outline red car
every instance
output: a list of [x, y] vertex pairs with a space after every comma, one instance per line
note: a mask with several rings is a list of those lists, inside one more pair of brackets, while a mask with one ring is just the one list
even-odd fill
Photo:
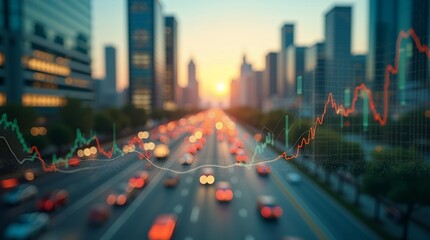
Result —
[[133, 188], [140, 189], [147, 185], [149, 179], [149, 175], [148, 171], [138, 171], [133, 177], [129, 179], [129, 186]]
[[264, 195], [258, 197], [257, 202], [257, 208], [260, 213], [261, 216], [266, 219], [277, 219], [281, 217], [283, 213], [283, 212], [282, 208], [278, 205], [276, 203], [275, 197]]
[[175, 173], [169, 172], [165, 177], [163, 182], [165, 187], [172, 187], [170, 188], [176, 187], [179, 181], [179, 175]]
[[248, 157], [243, 150], [238, 150], [236, 156], [236, 163], [246, 163], [248, 161]]
[[222, 181], [217, 184], [215, 196], [217, 201], [222, 202], [230, 202], [233, 198], [233, 192], [231, 188], [231, 186], [228, 182], [224, 182]]
[[196, 154], [198, 150], [196, 146], [194, 145], [190, 145], [188, 149], [188, 153], [195, 155]]
[[50, 212], [55, 210], [67, 204], [69, 197], [69, 193], [65, 190], [54, 190], [54, 191], [46, 193], [42, 198], [37, 201], [36, 206], [38, 210], [46, 212]]
[[259, 164], [261, 165], [257, 165], [256, 169], [258, 174], [262, 176], [268, 176], [270, 174], [271, 170], [270, 166], [266, 164]]
[[151, 227], [148, 234], [148, 239], [151, 240], [168, 240], [172, 238], [173, 234], [176, 224], [177, 219], [176, 215], [172, 214], [164, 214], [158, 216]]

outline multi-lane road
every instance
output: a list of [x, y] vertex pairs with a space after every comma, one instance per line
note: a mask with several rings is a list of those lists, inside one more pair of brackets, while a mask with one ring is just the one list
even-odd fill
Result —
[[[66, 189], [70, 196], [68, 204], [54, 213], [50, 213], [50, 221], [47, 231], [40, 235], [40, 239], [147, 239], [148, 233], [156, 217], [163, 213], [176, 214], [177, 218], [173, 239], [283, 239], [287, 237], [298, 237], [302, 239], [378, 239], [376, 235], [343, 209], [303, 175], [299, 182], [288, 181], [287, 174], [297, 171], [286, 160], [279, 160], [268, 163], [273, 171], [266, 177], [259, 176], [256, 171], [256, 166], [248, 166], [236, 165], [234, 156], [230, 154], [231, 143], [225, 137], [218, 139], [219, 134], [225, 134], [215, 128], [217, 122], [227, 118], [223, 113], [219, 112], [201, 120], [197, 127], [191, 126], [191, 130], [182, 132], [169, 141], [170, 153], [167, 160], [161, 161], [150, 158], [154, 165], [149, 170], [149, 184], [137, 192], [136, 196], [121, 207], [111, 206], [111, 217], [101, 227], [89, 227], [88, 222], [88, 213], [95, 204], [106, 204], [106, 197], [119, 183], [127, 183], [132, 175], [137, 171], [147, 169], [147, 161], [138, 159], [136, 151], [112, 160], [103, 159], [86, 163], [72, 169], [78, 169], [85, 166], [98, 166], [92, 170], [78, 171], [74, 173], [50, 173], [35, 179], [32, 183], [39, 188], [39, 194], [55, 189]], [[215, 185], [205, 186], [199, 183], [200, 172], [203, 165], [213, 165], [216, 182], [225, 181], [230, 182], [234, 195], [233, 201], [226, 203], [219, 203], [215, 197]], [[180, 165], [178, 159], [189, 150], [189, 135], [197, 128], [204, 125], [209, 131], [205, 136], [206, 142], [201, 150], [196, 153], [193, 163], [189, 166]], [[259, 195], [274, 195], [284, 214], [276, 221], [267, 221], [260, 216], [256, 202]], [[35, 211], [36, 200], [32, 200], [16, 206], [1, 205], [2, 216], [0, 220], [0, 227], [2, 231], [18, 216], [23, 213]], [[257, 143], [249, 132], [235, 122], [236, 137], [243, 142], [243, 149], [251, 161]], [[163, 179], [171, 170], [179, 173], [179, 182], [175, 188], [166, 188], [163, 184]], [[255, 156], [255, 163], [273, 159], [279, 154], [267, 147], [264, 152]]]

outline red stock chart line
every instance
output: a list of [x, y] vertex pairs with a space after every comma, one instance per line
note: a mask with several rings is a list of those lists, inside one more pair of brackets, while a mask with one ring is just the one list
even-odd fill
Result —
[[306, 145], [308, 145], [315, 137], [318, 126], [323, 124], [327, 111], [329, 105], [337, 114], [347, 117], [352, 113], [355, 112], [355, 107], [358, 100], [359, 93], [362, 91], [366, 92], [369, 101], [369, 107], [371, 110], [374, 120], [378, 122], [382, 127], [387, 123], [389, 104], [389, 89], [391, 77], [393, 75], [397, 75], [398, 71], [400, 52], [402, 41], [411, 37], [418, 52], [426, 55], [430, 60], [430, 52], [428, 46], [424, 45], [413, 29], [408, 29], [410, 30], [400, 32], [396, 42], [396, 47], [394, 65], [390, 64], [386, 66], [385, 71], [383, 94], [383, 109], [382, 116], [376, 109], [376, 105], [372, 95], [372, 90], [370, 89], [363, 83], [354, 88], [354, 94], [349, 108], [345, 108], [343, 104], [337, 104], [331, 92], [329, 94], [326, 101], [325, 100], [324, 110], [321, 117], [317, 117], [312, 127], [309, 129], [308, 136], [302, 138], [297, 146], [294, 155], [288, 155], [286, 151], [277, 157], [282, 158], [286, 160], [290, 160], [298, 157], [301, 149]]

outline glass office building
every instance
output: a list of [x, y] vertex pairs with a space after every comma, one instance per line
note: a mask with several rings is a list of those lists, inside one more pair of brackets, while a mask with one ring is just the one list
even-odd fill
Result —
[[90, 105], [94, 99], [93, 83], [91, 76], [91, 1], [85, 0], [64, 1], [48, 0], [41, 1], [33, 0], [2, 0], [0, 4], [0, 105], [12, 103], [20, 103], [25, 106], [40, 107], [57, 107], [65, 104], [67, 97], [80, 99]]
[[165, 37], [166, 45], [165, 43], [166, 51], [166, 73], [165, 80], [163, 88], [164, 100], [164, 109], [172, 109], [176, 108], [177, 96], [177, 80], [178, 60], [177, 23], [175, 17], [171, 16], [167, 16], [165, 19]]
[[165, 73], [165, 42], [164, 19], [162, 15], [162, 6], [158, 0], [128, 0], [127, 6], [128, 16], [128, 48], [129, 66], [129, 102], [136, 107], [144, 109], [149, 112], [154, 109], [163, 107], [163, 93], [162, 88], [164, 83]]

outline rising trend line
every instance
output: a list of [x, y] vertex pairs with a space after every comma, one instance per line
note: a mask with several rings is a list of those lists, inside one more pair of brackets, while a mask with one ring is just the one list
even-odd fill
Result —
[[[298, 157], [301, 149], [315, 139], [315, 137], [318, 126], [323, 124], [328, 106], [330, 106], [337, 114], [341, 114], [342, 116], [347, 117], [355, 111], [356, 101], [357, 103], [360, 91], [366, 92], [368, 97], [368, 103], [372, 113], [374, 120], [382, 126], [386, 125], [388, 117], [389, 101], [389, 90], [391, 75], [397, 75], [398, 71], [400, 52], [401, 45], [403, 40], [408, 38], [412, 38], [415, 45], [419, 52], [425, 54], [430, 60], [430, 52], [428, 46], [422, 44], [420, 39], [415, 33], [414, 29], [410, 29], [407, 31], [401, 31], [398, 36], [396, 43], [396, 52], [394, 62], [394, 66], [390, 64], [386, 66], [385, 71], [384, 87], [383, 91], [384, 95], [383, 104], [383, 111], [382, 116], [376, 109], [376, 105], [372, 95], [372, 91], [363, 83], [355, 87], [353, 98], [349, 108], [345, 108], [343, 104], [337, 104], [333, 96], [332, 92], [329, 93], [326, 102], [325, 100], [324, 110], [321, 117], [317, 117], [313, 125], [308, 132], [308, 136], [302, 138], [297, 146], [294, 155], [288, 155], [286, 151], [279, 155], [276, 159], [284, 158], [286, 160], [291, 160]], [[253, 161], [256, 154], [263, 151], [269, 143], [274, 146], [274, 142], [270, 140], [272, 138], [269, 137], [270, 142], [266, 142], [257, 146], [254, 152]]]

